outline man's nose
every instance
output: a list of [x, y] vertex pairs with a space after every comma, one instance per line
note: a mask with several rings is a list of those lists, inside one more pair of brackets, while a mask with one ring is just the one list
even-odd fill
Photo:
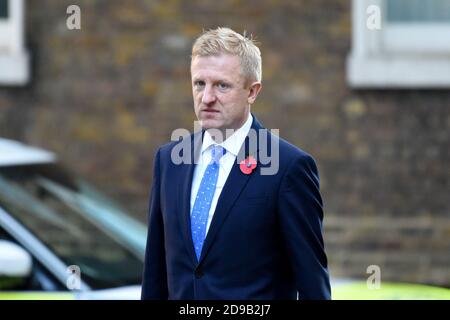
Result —
[[215, 102], [216, 98], [216, 96], [213, 89], [209, 86], [205, 86], [202, 97], [202, 103], [207, 105], [212, 103]]

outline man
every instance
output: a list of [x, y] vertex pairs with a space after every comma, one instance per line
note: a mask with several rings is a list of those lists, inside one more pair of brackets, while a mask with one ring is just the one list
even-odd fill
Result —
[[[158, 151], [155, 158], [152, 191], [150, 199], [149, 224], [142, 289], [142, 299], [295, 299], [330, 299], [330, 286], [322, 233], [323, 214], [317, 167], [311, 156], [267, 131], [249, 111], [261, 89], [261, 58], [259, 49], [251, 40], [227, 28], [219, 28], [204, 33], [195, 42], [192, 49], [191, 72], [195, 113], [203, 129], [184, 139], [164, 145]], [[260, 160], [264, 154], [276, 155], [272, 161], [277, 162], [277, 170], [269, 174], [262, 173], [269, 165]], [[251, 140], [250, 131], [258, 132], [255, 145]], [[177, 155], [191, 161], [179, 163]]]

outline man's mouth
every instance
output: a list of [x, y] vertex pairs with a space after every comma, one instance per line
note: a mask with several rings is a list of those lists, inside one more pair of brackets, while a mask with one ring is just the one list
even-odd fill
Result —
[[219, 110], [209, 109], [204, 109], [201, 111], [208, 113], [219, 113], [220, 111]]

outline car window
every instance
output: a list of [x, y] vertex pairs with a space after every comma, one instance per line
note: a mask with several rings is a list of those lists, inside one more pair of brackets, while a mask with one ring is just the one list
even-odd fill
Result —
[[[108, 288], [127, 285], [139, 284], [143, 266], [142, 257], [125, 244], [125, 238], [119, 236], [117, 230], [109, 228], [103, 220], [97, 218], [83, 206], [78, 203], [80, 198], [90, 198], [83, 194], [83, 185], [77, 180], [71, 177], [59, 167], [53, 164], [6, 167], [0, 167], [0, 206], [27, 228], [63, 261], [68, 265], [76, 265], [80, 267], [82, 280], [95, 289]], [[106, 205], [91, 199], [96, 206], [102, 208], [105, 215], [112, 212]], [[136, 231], [124, 224], [120, 226], [123, 230], [121, 235]]]

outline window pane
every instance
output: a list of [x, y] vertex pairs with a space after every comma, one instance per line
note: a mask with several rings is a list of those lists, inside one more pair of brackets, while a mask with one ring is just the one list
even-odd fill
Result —
[[402, 23], [415, 22], [433, 23], [440, 22], [450, 22], [450, 0], [387, 0], [387, 20], [390, 22], [404, 22]]
[[8, 0], [0, 0], [0, 19], [3, 18], [7, 18], [8, 16]]

